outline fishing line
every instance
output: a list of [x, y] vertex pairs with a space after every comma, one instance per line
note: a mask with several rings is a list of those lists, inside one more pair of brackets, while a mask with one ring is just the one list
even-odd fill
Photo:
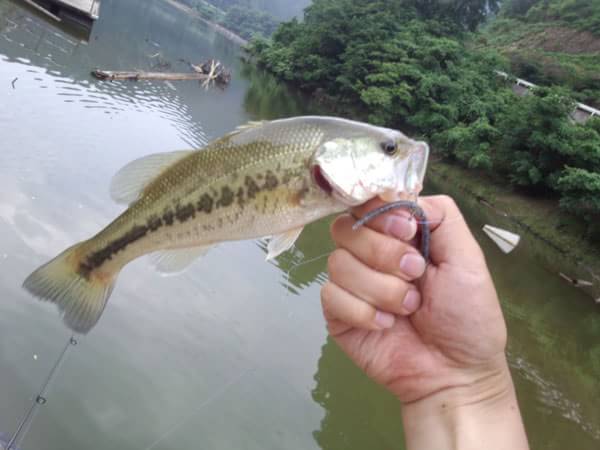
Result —
[[198, 413], [205, 407], [227, 392], [231, 388], [242, 380], [248, 374], [257, 369], [253, 368], [248, 368], [239, 375], [227, 383], [220, 389], [209, 396], [201, 403], [197, 407], [193, 409], [185, 416], [162, 435], [153, 443], [149, 446], [144, 449], [146, 450], [152, 450], [161, 442], [192, 419], [193, 415]]
[[283, 295], [282, 300], [285, 300], [290, 295], [291, 277], [291, 273], [298, 268], [304, 265], [312, 263], [329, 256], [335, 250], [331, 250], [331, 251], [316, 257], [303, 261], [293, 265], [285, 274], [285, 286], [287, 292]]
[[46, 394], [51, 383], [57, 374], [69, 351], [73, 347], [78, 344], [75, 337], [71, 336], [48, 374], [32, 404], [20, 423], [17, 429], [9, 441], [5, 450], [15, 450], [20, 441], [25, 437], [33, 420], [33, 419], [39, 408], [47, 403], [47, 399]]

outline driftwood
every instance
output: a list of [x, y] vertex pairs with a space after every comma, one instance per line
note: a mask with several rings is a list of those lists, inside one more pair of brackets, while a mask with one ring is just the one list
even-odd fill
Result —
[[231, 80], [231, 73], [221, 65], [219, 61], [213, 60], [209, 60], [200, 65], [196, 65], [190, 64], [193, 71], [189, 73], [148, 72], [142, 71], [113, 71], [96, 69], [92, 71], [92, 75], [101, 80], [130, 80], [134, 81], [141, 80], [200, 80], [206, 89], [213, 82], [221, 86], [227, 85]]
[[213, 80], [217, 81], [220, 84], [229, 84], [231, 77], [231, 73], [222, 66], [220, 62], [212, 59], [205, 62], [200, 66], [191, 65], [191, 66], [195, 72], [205, 74], [208, 76], [208, 79], [204, 81], [203, 86], [208, 88], [208, 84]]
[[92, 75], [101, 80], [130, 80], [134, 81], [141, 80], [198, 80], [203, 81], [209, 78], [208, 75], [200, 73], [175, 73], [155, 72], [133, 71], [112, 71], [95, 69], [97, 70], [92, 71]]

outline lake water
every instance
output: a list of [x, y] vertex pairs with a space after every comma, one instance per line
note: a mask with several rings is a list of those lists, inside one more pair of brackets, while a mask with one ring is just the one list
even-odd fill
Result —
[[[326, 220], [308, 227], [294, 249], [271, 263], [264, 263], [264, 242], [244, 242], [221, 245], [179, 277], [159, 277], [143, 258], [126, 267], [100, 324], [73, 348], [21, 446], [22, 450], [275, 449], [403, 449], [399, 404], [352, 365], [327, 336], [320, 309], [319, 288], [325, 278], [325, 257], [332, 249]], [[11, 1], [0, 0], [0, 433], [13, 433], [69, 336], [54, 307], [34, 300], [20, 288], [23, 279], [37, 266], [71, 244], [95, 233], [122, 210], [109, 199], [108, 187], [111, 175], [130, 160], [147, 154], [199, 146], [249, 120], [276, 118], [310, 112], [311, 107], [269, 77], [243, 67], [236, 47], [163, 1], [103, 0], [101, 15], [87, 44], [52, 27]], [[510, 326], [509, 356], [533, 449], [600, 448], [600, 312], [590, 299], [538, 265], [525, 246], [507, 257], [478, 232], [485, 219], [478, 206], [459, 198], [488, 257]], [[186, 61], [199, 62], [214, 56], [233, 70], [233, 81], [227, 89], [203, 90], [197, 82], [99, 82], [88, 75], [91, 69], [147, 69], [169, 62], [172, 70], [188, 70]], [[429, 186], [430, 191], [445, 192], [444, 186]]]

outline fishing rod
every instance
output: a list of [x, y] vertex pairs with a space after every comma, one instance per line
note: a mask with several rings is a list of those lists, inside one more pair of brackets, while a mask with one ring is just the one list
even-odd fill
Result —
[[62, 351], [44, 381], [38, 393], [34, 399], [29, 409], [19, 424], [17, 429], [8, 442], [5, 450], [17, 450], [15, 446], [21, 439], [25, 437], [33, 419], [39, 408], [47, 403], [46, 393], [51, 383], [57, 374], [60, 367], [64, 361], [70, 349], [78, 344], [73, 334], [68, 340]]

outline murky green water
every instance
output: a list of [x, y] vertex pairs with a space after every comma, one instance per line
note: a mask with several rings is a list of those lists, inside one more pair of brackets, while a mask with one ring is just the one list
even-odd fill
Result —
[[[272, 264], [265, 264], [263, 243], [247, 242], [222, 245], [180, 277], [158, 277], [143, 259], [126, 267], [101, 323], [73, 349], [22, 446], [22, 450], [145, 449], [403, 449], [399, 407], [391, 397], [364, 377], [327, 338], [317, 296], [324, 277], [325, 256], [331, 249], [326, 222], [310, 226], [293, 251]], [[69, 335], [52, 306], [32, 300], [19, 286], [29, 272], [67, 246], [96, 232], [121, 210], [108, 199], [110, 175], [127, 162], [145, 154], [198, 146], [248, 120], [302, 114], [308, 107], [268, 77], [243, 69], [234, 46], [161, 1], [103, 0], [101, 16], [87, 45], [57, 30], [7, 0], [0, 2], [0, 432], [12, 433]], [[524, 246], [507, 258], [478, 233], [488, 256], [509, 321], [511, 361], [530, 438], [535, 449], [597, 449], [600, 443], [600, 312], [589, 299], [537, 265]], [[196, 62], [214, 56], [233, 69], [233, 83], [225, 90], [204, 91], [194, 82], [102, 83], [87, 75], [92, 68], [148, 69], [159, 62], [171, 62], [173, 70], [188, 68], [180, 59]], [[477, 205], [462, 201], [475, 231], [488, 219]], [[444, 186], [429, 186], [432, 191], [444, 191]]]

